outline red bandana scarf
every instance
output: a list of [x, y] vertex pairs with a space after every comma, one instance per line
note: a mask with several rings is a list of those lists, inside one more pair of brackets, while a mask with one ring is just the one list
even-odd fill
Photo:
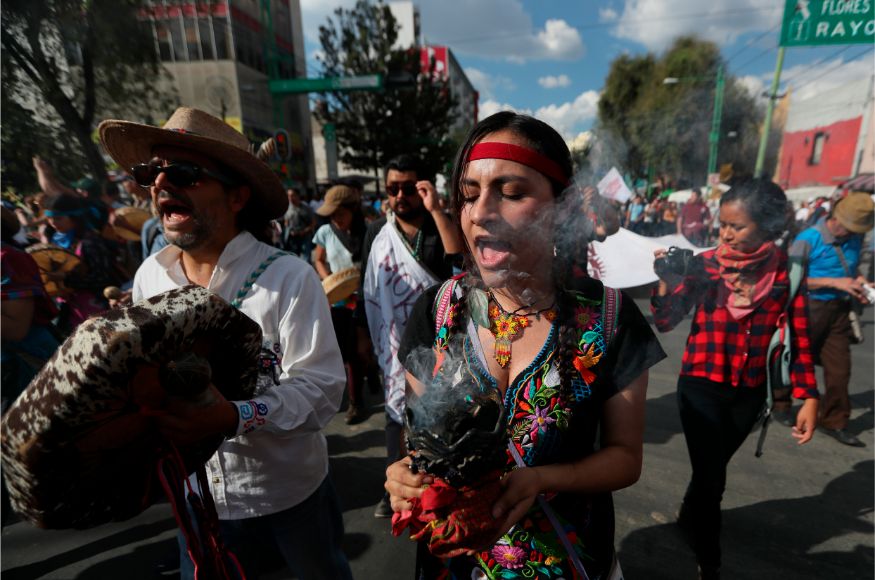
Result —
[[719, 273], [723, 281], [718, 294], [720, 304], [725, 304], [730, 313], [735, 320], [740, 320], [755, 310], [768, 294], [772, 287], [777, 273], [778, 254], [774, 242], [769, 241], [763, 244], [752, 253], [739, 252], [724, 244], [719, 245], [714, 255], [719, 265]]

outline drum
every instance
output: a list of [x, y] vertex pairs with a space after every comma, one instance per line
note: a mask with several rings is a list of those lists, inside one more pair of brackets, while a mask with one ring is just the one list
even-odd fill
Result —
[[[174, 396], [198, 400], [212, 392], [205, 389], [211, 381], [228, 400], [249, 400], [256, 385], [261, 337], [259, 325], [216, 295], [200, 286], [186, 286], [87, 320], [74, 331], [3, 417], [0, 439], [4, 474], [13, 508], [31, 522], [43, 528], [85, 528], [135, 516], [162, 496], [156, 464], [173, 449], [157, 429], [156, 417]], [[205, 462], [223, 441], [223, 436], [212, 436], [190, 445], [178, 447], [187, 474]]]
[[116, 236], [125, 241], [133, 241], [137, 242], [141, 240], [141, 231], [146, 221], [152, 217], [151, 213], [147, 209], [127, 206], [115, 210], [111, 219], [112, 228]]
[[357, 267], [351, 267], [332, 274], [325, 278], [322, 282], [322, 284], [328, 298], [329, 304], [334, 304], [342, 300], [349, 298], [358, 288], [360, 281], [360, 269]]
[[38, 265], [43, 283], [49, 296], [56, 297], [64, 297], [73, 291], [68, 289], [62, 281], [49, 280], [47, 274], [57, 272], [67, 274], [82, 264], [81, 259], [74, 253], [53, 244], [36, 244], [26, 248], [27, 253], [31, 255]]

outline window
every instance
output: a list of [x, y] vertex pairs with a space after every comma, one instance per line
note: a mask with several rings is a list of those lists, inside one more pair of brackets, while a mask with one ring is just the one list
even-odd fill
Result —
[[228, 34], [228, 19], [224, 17], [213, 18], [213, 29], [215, 37], [216, 55], [216, 60], [227, 60], [231, 58], [232, 52], [230, 44], [230, 38]]
[[189, 59], [193, 61], [197, 60], [201, 60], [200, 51], [200, 42], [198, 37], [197, 20], [190, 18], [184, 18], [185, 35], [187, 48]]
[[813, 143], [811, 156], [809, 160], [809, 165], [816, 165], [820, 164], [824, 145], [826, 138], [826, 134], [822, 132], [815, 133], [815, 135]]
[[200, 40], [202, 56], [204, 60], [212, 60], [214, 55], [211, 26], [208, 18], [199, 18], [198, 21]]
[[154, 23], [160, 58], [163, 61], [173, 61], [170, 33], [166, 22], [159, 20], [155, 20]]
[[174, 56], [176, 61], [186, 61], [187, 60], [185, 41], [182, 28], [182, 22], [181, 18], [171, 18], [166, 22], [170, 31], [171, 38]]

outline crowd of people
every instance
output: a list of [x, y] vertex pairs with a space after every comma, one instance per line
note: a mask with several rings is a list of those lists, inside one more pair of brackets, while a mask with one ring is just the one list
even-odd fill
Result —
[[[257, 323], [263, 332], [256, 393], [249, 400], [227, 400], [215, 387], [209, 404], [178, 402], [154, 418], [157, 431], [173, 443], [220, 436], [224, 441], [205, 467], [210, 475], [198, 493], [214, 500], [221, 536], [247, 578], [258, 577], [258, 550], [273, 542], [299, 578], [351, 578], [342, 546], [343, 516], [328, 471], [327, 441], [322, 431], [348, 397], [347, 423], [365, 419], [365, 384], [373, 395], [382, 384], [385, 406], [386, 486], [373, 514], [418, 531], [417, 578], [622, 578], [614, 546], [611, 492], [635, 484], [641, 473], [648, 370], [666, 357], [653, 330], [629, 294], [605, 286], [586, 273], [586, 245], [624, 227], [645, 235], [679, 234], [707, 250], [682, 268], [662, 267], [650, 302], [657, 331], [668, 331], [693, 310], [693, 321], [678, 381], [678, 406], [693, 472], [682, 501], [678, 519], [697, 558], [700, 579], [720, 578], [720, 507], [729, 460], [764, 414], [769, 388], [769, 341], [785, 322], [792, 331], [789, 353], [792, 396], [803, 402], [794, 417], [789, 399], [775, 400], [774, 415], [802, 445], [819, 428], [843, 444], [864, 445], [847, 427], [850, 410], [848, 387], [855, 307], [872, 296], [872, 267], [863, 275], [863, 236], [873, 228], [872, 196], [855, 192], [838, 199], [796, 237], [784, 191], [769, 181], [736, 179], [722, 196], [705, 202], [696, 191], [680, 207], [665, 197], [637, 195], [621, 209], [576, 182], [568, 145], [554, 129], [532, 117], [508, 112], [494, 114], [475, 125], [457, 153], [446, 199], [411, 154], [399, 156], [386, 164], [381, 195], [365, 201], [360, 182], [337, 182], [318, 201], [282, 184], [267, 164], [251, 153], [248, 139], [215, 117], [183, 106], [161, 128], [125, 121], [104, 121], [99, 128], [101, 144], [125, 173], [112, 183], [61, 184], [44, 160], [35, 159], [41, 194], [4, 202], [2, 232], [3, 397], [6, 409], [69, 333], [88, 317], [194, 284], [219, 295]], [[429, 411], [434, 440], [454, 449], [475, 437], [449, 438], [447, 424], [460, 414], [470, 429], [485, 404], [501, 409], [486, 426], [503, 440], [494, 472], [458, 491], [459, 499], [500, 480], [486, 508], [464, 503], [436, 508], [434, 493], [473, 467], [463, 462], [436, 473], [423, 470], [427, 450], [411, 444], [411, 406], [438, 399], [453, 412]], [[491, 523], [466, 544], [465, 525], [453, 529], [451, 552], [436, 528], [476, 513]], [[181, 577], [195, 579], [198, 563], [180, 535]], [[797, 293], [790, 290], [794, 259], [808, 272]], [[813, 365], [825, 366], [824, 397], [818, 392]], [[60, 252], [37, 266], [36, 250]], [[69, 269], [57, 265], [73, 256]]]

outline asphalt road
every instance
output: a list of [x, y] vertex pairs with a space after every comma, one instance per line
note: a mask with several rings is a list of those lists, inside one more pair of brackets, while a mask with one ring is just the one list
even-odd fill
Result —
[[[873, 427], [873, 308], [868, 308], [864, 316], [865, 344], [853, 347], [852, 403], [854, 408], [849, 428], [868, 444], [864, 449], [846, 447], [826, 436], [817, 436], [804, 448], [796, 445], [788, 429], [774, 423], [767, 438], [764, 457], [754, 458], [756, 434], [750, 436], [731, 462], [723, 507], [724, 579], [757, 580], [764, 578], [826, 579], [873, 578], [875, 562]], [[695, 577], [695, 562], [673, 521], [691, 471], [675, 402], [676, 379], [689, 326], [686, 322], [673, 332], [659, 336], [670, 357], [651, 371], [647, 405], [644, 470], [640, 482], [615, 494], [616, 542], [625, 576], [630, 579], [683, 579]], [[6, 524], [0, 537], [0, 568], [3, 580], [46, 578], [57, 579], [138, 579], [173, 578], [176, 555], [175, 526], [167, 504], [161, 504], [126, 522], [83, 531], [44, 531], [22, 522]], [[409, 579], [413, 574], [414, 546], [409, 539], [391, 537], [388, 520], [374, 519], [373, 508], [381, 494], [384, 468], [383, 418], [380, 395], [368, 394], [373, 404], [368, 420], [356, 426], [345, 426], [341, 412], [327, 429], [332, 472], [343, 506], [346, 530], [345, 547], [356, 579]], [[273, 570], [264, 576], [269, 580], [292, 578], [266, 551], [264, 564]]]

